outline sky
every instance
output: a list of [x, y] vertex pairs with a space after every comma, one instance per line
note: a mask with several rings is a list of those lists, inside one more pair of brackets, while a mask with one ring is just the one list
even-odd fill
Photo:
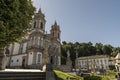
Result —
[[39, 7], [45, 15], [46, 23], [46, 31], [50, 32], [49, 31], [51, 27], [51, 25], [53, 25], [55, 21], [56, 20], [61, 30], [61, 43], [62, 41], [71, 42], [81, 42], [79, 43], [88, 42], [92, 42], [93, 44], [97, 43], [101, 43], [105, 45], [108, 44], [109, 44], [115, 47], [120, 47], [120, 0], [33, 0], [33, 4], [36, 8], [38, 11]]

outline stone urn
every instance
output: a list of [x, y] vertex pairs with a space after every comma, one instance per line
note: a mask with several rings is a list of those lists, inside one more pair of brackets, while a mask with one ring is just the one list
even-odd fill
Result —
[[6, 56], [4, 52], [4, 49], [0, 49], [0, 70], [5, 70], [6, 65], [5, 61], [6, 63]]

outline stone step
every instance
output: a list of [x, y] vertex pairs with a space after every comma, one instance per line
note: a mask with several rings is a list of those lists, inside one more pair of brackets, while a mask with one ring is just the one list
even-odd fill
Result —
[[38, 77], [8, 77], [4, 78], [0, 78], [0, 80], [46, 80], [46, 78], [40, 77], [42, 78]]
[[46, 80], [46, 72], [0, 72], [0, 80]]

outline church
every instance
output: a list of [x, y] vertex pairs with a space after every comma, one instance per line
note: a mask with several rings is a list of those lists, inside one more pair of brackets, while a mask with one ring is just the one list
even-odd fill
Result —
[[24, 38], [21, 39], [23, 40], [19, 43], [10, 44], [10, 46], [8, 47], [9, 53], [8, 57], [7, 55], [7, 60], [6, 64], [8, 68], [26, 68], [35, 69], [39, 69], [44, 65], [48, 63], [52, 64], [55, 68], [56, 67], [61, 65], [61, 42], [60, 35], [61, 33], [60, 28], [56, 21], [55, 22], [51, 27], [50, 33], [47, 33], [45, 30], [45, 25], [46, 23], [45, 16], [42, 12], [40, 8], [39, 11], [36, 13], [35, 14], [32, 20], [30, 31]]

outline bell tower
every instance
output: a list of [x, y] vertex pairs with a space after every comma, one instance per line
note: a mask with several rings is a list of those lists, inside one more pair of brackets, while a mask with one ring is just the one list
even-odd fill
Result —
[[51, 34], [53, 39], [57, 39], [60, 40], [60, 33], [61, 33], [59, 25], [58, 26], [56, 20], [54, 24], [54, 25], [51, 26]]
[[42, 12], [40, 8], [39, 10], [35, 15], [33, 19], [33, 21], [32, 30], [39, 31], [42, 33], [46, 32], [45, 31], [45, 22], [46, 24], [45, 16]]
[[27, 63], [29, 67], [33, 66], [35, 68], [41, 68], [43, 64], [43, 59], [42, 59], [44, 56], [44, 46], [43, 48], [44, 44], [44, 40], [45, 28], [45, 24], [46, 22], [45, 17], [40, 8], [39, 11], [36, 13], [35, 14], [33, 18], [31, 30], [31, 34], [30, 32], [28, 39], [27, 49], [28, 55], [27, 53], [28, 59], [28, 63]]

